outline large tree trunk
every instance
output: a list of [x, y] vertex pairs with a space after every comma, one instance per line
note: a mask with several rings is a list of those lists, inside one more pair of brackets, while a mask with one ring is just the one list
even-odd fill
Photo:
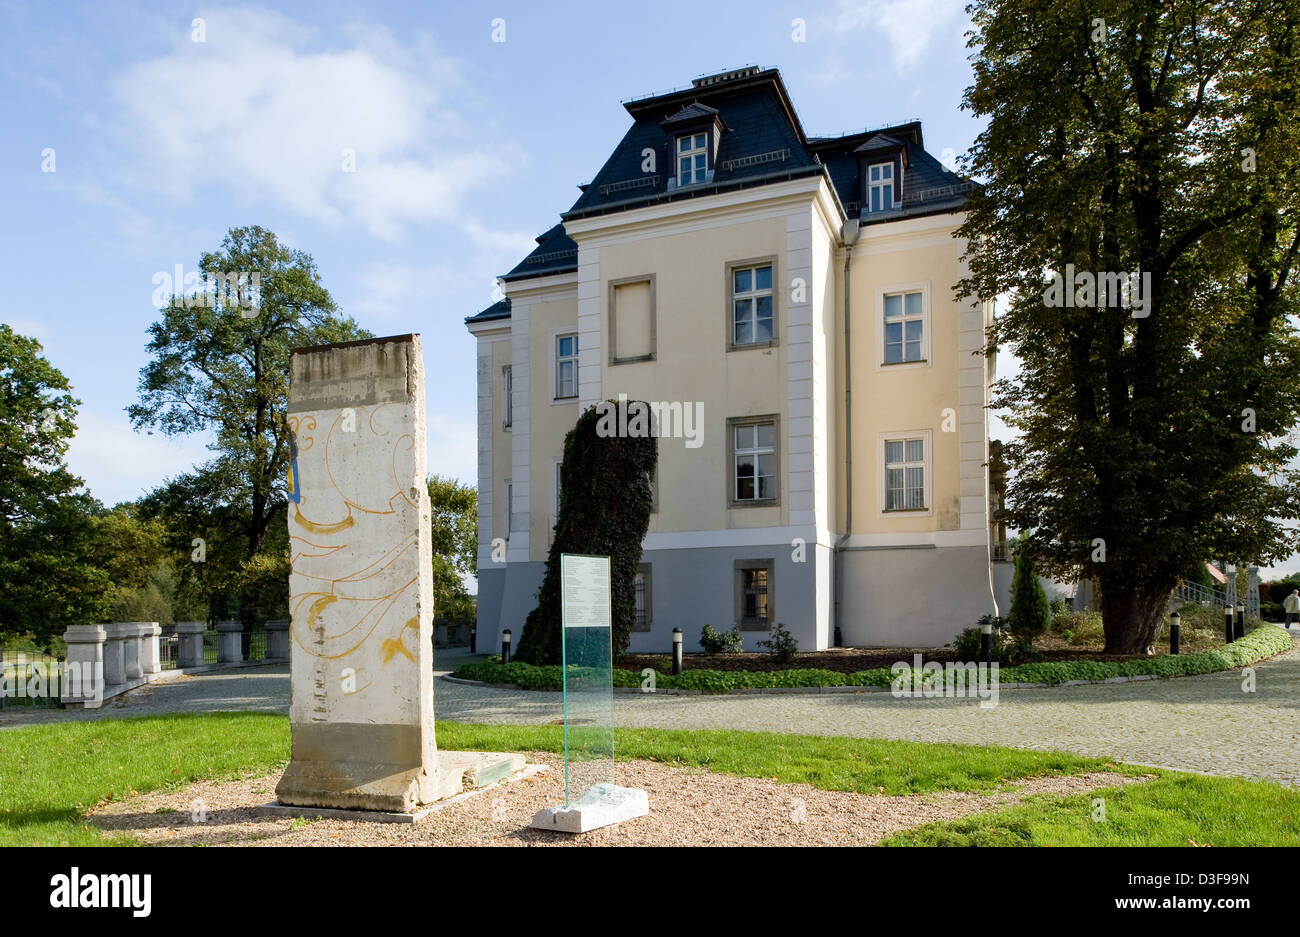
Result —
[[1105, 638], [1104, 652], [1110, 654], [1152, 654], [1165, 614], [1174, 583], [1150, 583], [1137, 588], [1106, 584], [1104, 577], [1101, 583], [1101, 608]]

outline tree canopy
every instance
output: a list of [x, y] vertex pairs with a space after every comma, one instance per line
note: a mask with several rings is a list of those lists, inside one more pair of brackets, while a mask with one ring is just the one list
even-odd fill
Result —
[[1017, 354], [1022, 370], [996, 384], [994, 402], [1021, 436], [1009, 444], [1008, 522], [1034, 531], [1035, 553], [1049, 573], [1091, 576], [1099, 584], [1108, 652], [1144, 651], [1154, 642], [1171, 588], [1194, 562], [1208, 557], [1265, 562], [1291, 554], [1300, 507], [1290, 434], [1300, 418], [1300, 345], [1292, 319], [1299, 309], [1295, 268], [1300, 245], [1300, 7], [1291, 0], [1173, 0], [1169, 2], [979, 0], [973, 4], [975, 76], [964, 106], [988, 120], [966, 163], [980, 181], [960, 233], [969, 239], [969, 276], [957, 287], [962, 295], [1012, 295], [990, 333], [988, 354], [1000, 346]]
[[648, 426], [649, 407], [643, 401], [609, 401], [585, 411], [567, 434], [564, 443], [558, 517], [536, 608], [529, 613], [517, 646], [517, 659], [538, 665], [561, 662], [561, 604], [560, 558], [563, 553], [609, 556], [611, 568], [611, 644], [615, 657], [626, 653], [635, 616], [634, 580], [641, 555], [641, 545], [648, 528], [652, 501], [651, 478], [657, 459], [657, 438], [650, 433], [620, 435], [603, 432], [605, 422], [625, 427], [642, 418]]
[[[216, 437], [209, 447], [219, 455], [194, 471], [170, 480], [152, 499], [155, 506], [187, 520], [175, 530], [173, 547], [188, 554], [195, 538], [203, 539], [206, 555], [223, 562], [189, 573], [207, 578], [209, 587], [228, 596], [226, 613], [249, 620], [260, 602], [256, 595], [270, 571], [265, 562], [256, 560], [268, 545], [268, 534], [286, 506], [286, 477], [290, 456], [290, 431], [284, 419], [287, 406], [289, 353], [292, 348], [372, 337], [349, 317], [340, 316], [309, 254], [283, 246], [271, 231], [256, 226], [231, 229], [217, 251], [203, 254], [197, 267], [205, 280], [219, 285], [215, 293], [194, 289], [171, 297], [150, 330], [149, 361], [140, 373], [139, 402], [127, 408], [135, 428], [175, 435], [210, 430]], [[221, 285], [242, 276], [247, 287], [243, 293], [221, 290]]]

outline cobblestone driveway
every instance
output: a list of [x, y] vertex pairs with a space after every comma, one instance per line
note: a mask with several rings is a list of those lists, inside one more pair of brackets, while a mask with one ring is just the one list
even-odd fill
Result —
[[[1002, 691], [999, 706], [985, 709], [967, 700], [895, 699], [886, 693], [716, 696], [616, 695], [616, 721], [625, 726], [672, 728], [713, 728], [1001, 745], [1040, 749], [1063, 749], [1083, 754], [1191, 770], [1300, 783], [1300, 649], [1256, 666], [1256, 692], [1243, 692], [1241, 672], [1132, 683]], [[0, 715], [0, 725], [185, 711], [250, 710], [288, 711], [288, 669], [279, 666], [190, 677], [113, 700], [98, 712], [9, 710]], [[455, 685], [440, 680], [435, 684], [437, 717], [479, 723], [548, 723], [561, 717], [560, 693], [513, 691]]]

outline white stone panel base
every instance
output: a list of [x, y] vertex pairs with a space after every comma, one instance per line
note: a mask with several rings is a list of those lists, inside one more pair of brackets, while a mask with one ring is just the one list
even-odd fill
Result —
[[649, 814], [648, 794], [643, 790], [626, 788], [610, 784], [596, 784], [569, 806], [544, 808], [535, 815], [530, 825], [533, 828], [569, 833], [582, 833]]

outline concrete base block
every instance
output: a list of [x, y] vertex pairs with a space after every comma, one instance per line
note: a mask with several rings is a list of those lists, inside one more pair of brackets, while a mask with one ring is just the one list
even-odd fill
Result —
[[439, 753], [437, 800], [404, 810], [364, 809], [286, 803], [282, 800], [257, 808], [257, 812], [264, 815], [353, 820], [376, 822], [411, 823], [418, 822], [432, 813], [482, 792], [498, 783], [518, 780], [546, 770], [545, 766], [526, 764], [523, 756], [514, 754], [446, 751]]
[[610, 784], [597, 784], [568, 806], [544, 808], [535, 815], [530, 825], [533, 828], [570, 833], [581, 833], [649, 814], [648, 795], [644, 790], [625, 788]]

